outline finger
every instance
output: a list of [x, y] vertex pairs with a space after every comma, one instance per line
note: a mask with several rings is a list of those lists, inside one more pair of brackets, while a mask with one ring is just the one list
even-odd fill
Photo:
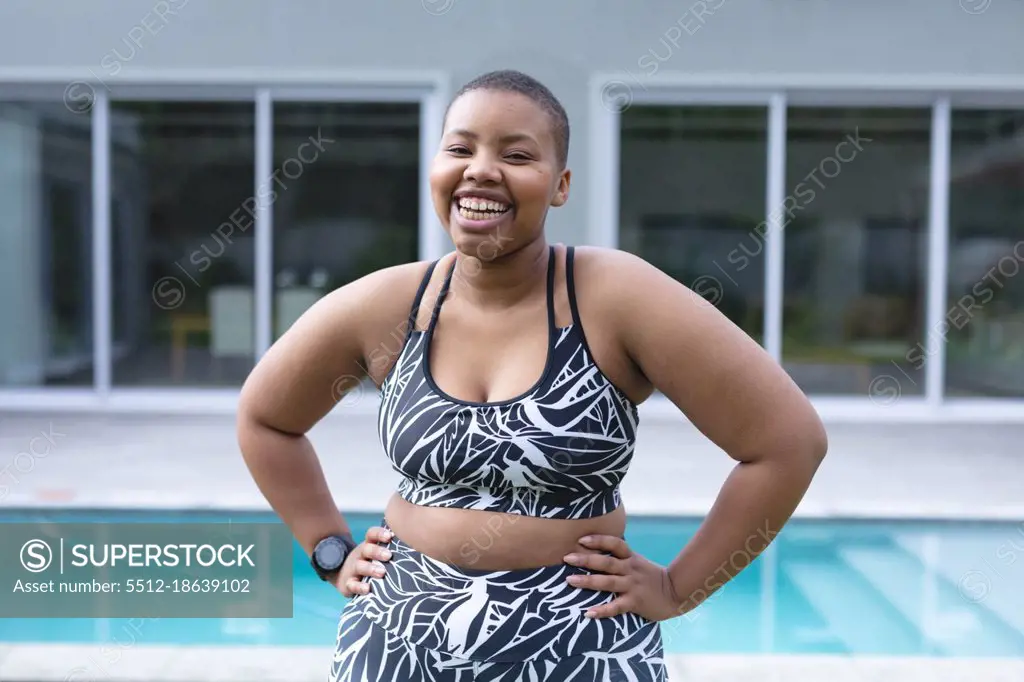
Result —
[[630, 582], [622, 576], [598, 574], [584, 575], [586, 574], [575, 574], [567, 577], [567, 582], [575, 587], [599, 591], [618, 593], [626, 592]]
[[368, 594], [370, 590], [369, 584], [361, 581], [357, 578], [349, 578], [346, 582], [346, 586], [352, 594]]
[[380, 526], [372, 526], [367, 530], [364, 541], [372, 543], [382, 542], [384, 543], [388, 542], [392, 539], [393, 535], [391, 531]]
[[581, 545], [588, 548], [610, 552], [616, 557], [620, 559], [626, 559], [631, 557], [633, 553], [624, 538], [608, 535], [593, 535], [584, 537], [579, 540]]
[[387, 561], [391, 558], [392, 554], [387, 548], [369, 543], [363, 543], [360, 547], [360, 554], [364, 559], [384, 561]]
[[354, 568], [355, 574], [361, 576], [382, 577], [385, 573], [384, 567], [378, 563], [377, 563], [361, 559], [356, 561]]
[[584, 615], [588, 618], [606, 618], [615, 616], [626, 613], [630, 611], [629, 601], [625, 598], [620, 597], [602, 605], [589, 608]]
[[604, 573], [622, 575], [627, 572], [627, 564], [622, 560], [606, 554], [589, 554], [571, 553], [564, 557], [565, 562], [572, 565]]

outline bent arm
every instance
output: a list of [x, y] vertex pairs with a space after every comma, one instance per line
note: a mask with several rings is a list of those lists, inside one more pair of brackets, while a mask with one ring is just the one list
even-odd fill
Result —
[[630, 285], [616, 301], [616, 311], [626, 351], [653, 386], [671, 400], [701, 432], [737, 462], [697, 533], [667, 568], [679, 603], [679, 614], [692, 610], [749, 565], [779, 533], [802, 500], [827, 450], [827, 434], [814, 408], [784, 370], [755, 342], [706, 300], [639, 258], [623, 254], [616, 280]]
[[246, 463], [256, 484], [270, 505], [288, 527], [302, 548], [310, 555], [319, 540], [329, 535], [350, 534], [351, 530], [335, 504], [328, 487], [318, 458], [310, 441], [304, 434], [283, 431], [253, 418], [240, 419], [238, 426], [239, 440]]
[[318, 458], [306, 433], [331, 410], [344, 393], [356, 387], [365, 375], [362, 340], [367, 326], [367, 299], [376, 293], [372, 287], [371, 275], [332, 292], [312, 305], [260, 360], [247, 379], [241, 391], [237, 420], [237, 436], [243, 458], [258, 488], [307, 553], [311, 554], [317, 542], [327, 535], [349, 533], [350, 529], [334, 502]]

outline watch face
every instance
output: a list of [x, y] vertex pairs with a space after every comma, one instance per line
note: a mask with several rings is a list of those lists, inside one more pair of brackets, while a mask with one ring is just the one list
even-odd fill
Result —
[[343, 562], [345, 554], [345, 545], [335, 538], [330, 538], [319, 544], [315, 550], [315, 558], [318, 564], [325, 570], [331, 571], [340, 567]]

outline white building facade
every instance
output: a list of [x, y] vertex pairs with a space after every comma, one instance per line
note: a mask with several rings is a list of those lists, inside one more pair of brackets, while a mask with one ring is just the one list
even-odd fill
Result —
[[[842, 3], [832, 0], [701, 0], [695, 3], [482, 3], [465, 0], [353, 3], [320, 0], [89, 0], [24, 0], [0, 4], [0, 164], [5, 208], [0, 228], [0, 409], [229, 410], [254, 362], [313, 300], [362, 274], [394, 263], [438, 257], [451, 248], [430, 206], [425, 170], [434, 153], [445, 107], [457, 86], [486, 70], [517, 67], [546, 82], [569, 110], [574, 181], [569, 204], [550, 213], [550, 240], [621, 248], [639, 254], [709, 298], [776, 357], [826, 416], [863, 420], [1024, 420], [1024, 3], [1017, 0], [903, 0], [893, 3]], [[656, 396], [643, 409], [673, 412]]]

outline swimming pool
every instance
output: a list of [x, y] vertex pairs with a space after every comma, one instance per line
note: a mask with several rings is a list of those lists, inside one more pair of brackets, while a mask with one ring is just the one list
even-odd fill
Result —
[[[696, 611], [662, 624], [668, 653], [746, 653], [965, 656], [1024, 656], [1024, 524], [948, 522], [884, 522], [812, 521], [793, 519], [767, 552]], [[294, 617], [289, 619], [161, 619], [146, 622], [144, 638], [147, 644], [330, 646], [333, 642], [338, 615], [346, 600], [335, 589], [315, 578], [298, 544], [294, 545]], [[103, 643], [127, 625], [121, 619], [0, 619], [0, 643]], [[36, 520], [91, 522], [192, 522], [277, 520], [263, 513], [17, 510], [0, 512], [0, 523]], [[633, 549], [654, 561], [666, 565], [696, 530], [698, 519], [630, 517], [626, 537]], [[357, 537], [381, 520], [378, 514], [348, 513], [347, 517]]]

